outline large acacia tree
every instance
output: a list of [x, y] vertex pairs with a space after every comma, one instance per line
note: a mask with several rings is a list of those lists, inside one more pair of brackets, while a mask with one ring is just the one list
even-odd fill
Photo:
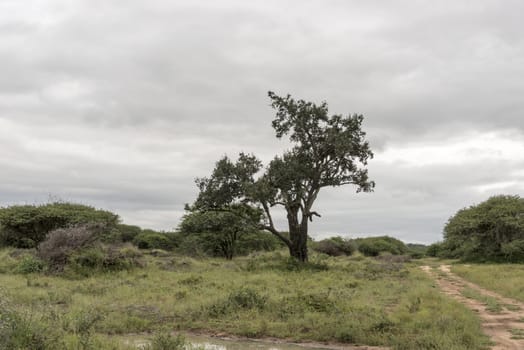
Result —
[[[201, 211], [217, 210], [226, 211], [239, 205], [254, 206], [262, 209], [265, 217], [257, 223], [259, 228], [269, 231], [283, 241], [289, 249], [290, 255], [301, 261], [307, 261], [308, 257], [307, 243], [308, 225], [314, 216], [321, 217], [314, 209], [314, 204], [321, 189], [325, 187], [333, 187], [345, 185], [355, 185], [357, 192], [368, 192], [373, 190], [375, 183], [368, 178], [367, 161], [374, 156], [362, 130], [363, 116], [355, 114], [346, 116], [328, 114], [328, 106], [325, 101], [319, 105], [302, 100], [295, 100], [289, 95], [281, 97], [270, 91], [271, 106], [276, 110], [276, 116], [272, 123], [277, 138], [289, 137], [292, 147], [281, 155], [274, 158], [266, 167], [253, 155], [241, 153], [237, 160], [232, 160], [226, 156], [218, 161], [210, 177], [196, 179], [200, 191], [197, 199], [191, 209]], [[287, 212], [288, 234], [284, 234], [276, 228], [271, 211], [280, 206]]]

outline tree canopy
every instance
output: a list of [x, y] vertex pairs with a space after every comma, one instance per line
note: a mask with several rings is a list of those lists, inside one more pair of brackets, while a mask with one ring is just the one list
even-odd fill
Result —
[[448, 221], [444, 229], [444, 241], [441, 246], [439, 254], [449, 257], [460, 258], [464, 260], [487, 261], [524, 261], [524, 200], [518, 196], [504, 195], [498, 195], [490, 198], [480, 204], [461, 209], [452, 217]]
[[197, 234], [200, 244], [208, 254], [224, 257], [231, 260], [237, 252], [237, 245], [242, 236], [254, 231], [258, 229], [257, 224], [261, 219], [262, 212], [251, 206], [240, 205], [230, 206], [228, 211], [191, 211], [183, 217], [179, 227], [180, 233], [188, 235], [193, 235]]
[[[327, 102], [323, 102], [319, 105], [302, 100], [295, 100], [289, 95], [281, 97], [269, 91], [272, 108], [277, 112], [272, 124], [278, 139], [288, 136], [292, 147], [281, 155], [277, 155], [265, 168], [260, 160], [252, 154], [241, 153], [235, 161], [226, 156], [218, 161], [210, 177], [198, 178], [196, 182], [200, 192], [191, 210], [207, 211], [211, 210], [220, 211], [228, 210], [233, 206], [254, 206], [261, 209], [264, 214], [263, 219], [258, 222], [259, 227], [272, 233], [284, 242], [288, 247], [291, 255], [301, 261], [307, 261], [308, 256], [307, 247], [308, 222], [320, 214], [314, 210], [314, 205], [321, 188], [353, 184], [358, 192], [368, 192], [373, 190], [375, 183], [369, 179], [366, 167], [368, 160], [374, 157], [362, 128], [363, 116], [355, 114], [346, 116], [338, 115], [329, 115]], [[278, 206], [286, 210], [289, 236], [283, 234], [276, 228], [271, 211]]]

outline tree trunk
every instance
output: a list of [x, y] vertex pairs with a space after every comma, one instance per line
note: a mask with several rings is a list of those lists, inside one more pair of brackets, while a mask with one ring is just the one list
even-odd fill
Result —
[[308, 260], [307, 238], [308, 230], [308, 225], [307, 218], [303, 219], [299, 224], [298, 219], [298, 212], [293, 213], [288, 213], [288, 219], [290, 239], [289, 251], [291, 256], [302, 262], [307, 262]]

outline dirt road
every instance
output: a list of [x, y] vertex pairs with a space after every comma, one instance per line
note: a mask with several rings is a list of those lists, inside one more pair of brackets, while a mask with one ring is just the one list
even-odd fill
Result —
[[[524, 350], [524, 303], [508, 298], [506, 298], [492, 291], [486, 290], [451, 273], [449, 265], [441, 265], [437, 270], [429, 266], [422, 266], [421, 268], [435, 279], [438, 285], [444, 293], [459, 301], [478, 313], [480, 319], [481, 319], [483, 331], [489, 336], [494, 344], [492, 350]], [[489, 304], [485, 301], [489, 300]]]

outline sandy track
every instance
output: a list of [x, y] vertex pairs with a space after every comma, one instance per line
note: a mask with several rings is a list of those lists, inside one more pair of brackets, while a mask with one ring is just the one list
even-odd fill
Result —
[[[450, 265], [441, 265], [438, 272], [428, 266], [421, 266], [423, 270], [434, 278], [443, 292], [477, 312], [482, 323], [483, 330], [491, 339], [494, 344], [492, 350], [520, 350], [524, 349], [524, 339], [514, 339], [511, 330], [522, 330], [524, 333], [524, 303], [508, 298], [506, 298], [492, 291], [487, 290], [473, 283], [467, 281], [450, 272]], [[487, 306], [482, 302], [477, 300], [464, 297], [462, 293], [465, 287], [473, 289], [483, 295], [496, 299], [503, 307], [503, 311], [495, 313], [487, 310]], [[511, 305], [511, 311], [504, 305]], [[518, 307], [520, 310], [513, 310]]]

